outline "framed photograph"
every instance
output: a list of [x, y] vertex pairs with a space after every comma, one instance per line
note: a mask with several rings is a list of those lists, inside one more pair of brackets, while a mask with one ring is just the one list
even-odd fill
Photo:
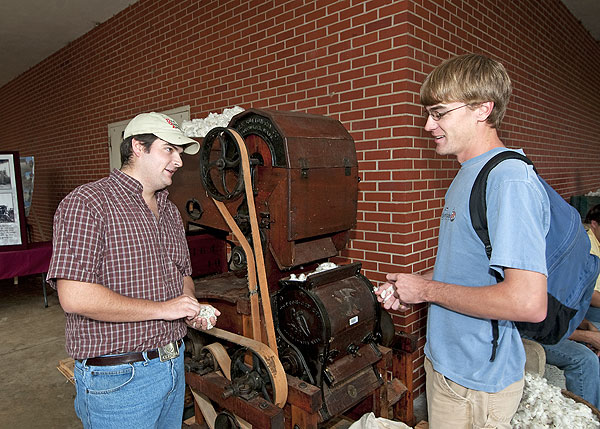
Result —
[[0, 152], [0, 251], [27, 249], [26, 221], [25, 216], [20, 168], [20, 160], [18, 152]]
[[34, 156], [28, 156], [26, 157], [20, 157], [20, 169], [23, 191], [23, 196], [25, 216], [27, 218], [29, 217], [29, 213], [31, 206], [33, 190], [34, 180]]

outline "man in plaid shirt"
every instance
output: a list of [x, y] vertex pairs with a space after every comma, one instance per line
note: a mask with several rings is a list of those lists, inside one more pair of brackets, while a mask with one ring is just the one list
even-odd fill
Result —
[[53, 254], [48, 274], [49, 284], [57, 289], [60, 302], [66, 314], [66, 350], [75, 360], [74, 372], [77, 394], [75, 401], [76, 412], [85, 427], [117, 428], [140, 427], [181, 428], [185, 388], [182, 340], [189, 326], [202, 329], [215, 322], [220, 311], [208, 306], [215, 316], [209, 319], [198, 316], [203, 307], [195, 297], [190, 258], [182, 220], [177, 208], [167, 198], [173, 175], [182, 164], [181, 153], [193, 155], [199, 151], [199, 144], [182, 133], [175, 121], [164, 115], [152, 112], [138, 115], [126, 127], [121, 148], [122, 167], [101, 180], [78, 187], [61, 202], [54, 216]]

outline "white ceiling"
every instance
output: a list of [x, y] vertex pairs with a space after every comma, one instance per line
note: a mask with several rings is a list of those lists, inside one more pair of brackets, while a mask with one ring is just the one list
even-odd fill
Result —
[[[1, 60], [0, 75], [0, 87], [68, 44], [138, 0], [0, 0], [0, 56]], [[596, 40], [600, 41], [600, 0], [561, 0], [591, 33]]]
[[99, 24], [104, 22], [138, 0], [0, 0], [0, 87], [89, 31]]
[[580, 20], [583, 25], [591, 34], [596, 40], [600, 42], [600, 0], [561, 0], [576, 18]]

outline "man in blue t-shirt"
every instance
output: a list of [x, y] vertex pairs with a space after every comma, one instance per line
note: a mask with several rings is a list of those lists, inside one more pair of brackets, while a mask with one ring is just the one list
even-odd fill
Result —
[[[518, 160], [506, 160], [491, 171], [487, 183], [487, 218], [493, 251], [490, 260], [472, 226], [469, 211], [469, 200], [472, 186], [479, 171], [489, 159], [499, 152], [507, 150], [497, 133], [511, 93], [511, 82], [502, 64], [477, 53], [447, 59], [427, 77], [421, 89], [421, 102], [426, 110], [425, 130], [432, 134], [438, 155], [455, 155], [461, 166], [446, 194], [442, 212], [437, 256], [433, 276], [393, 273], [387, 274], [387, 282], [376, 292], [386, 309], [405, 309], [407, 304], [429, 302], [425, 367], [429, 425], [433, 428], [508, 428], [522, 396], [525, 354], [521, 338], [512, 321], [539, 322], [545, 318], [547, 305], [545, 245], [550, 219], [548, 196], [532, 167]], [[499, 338], [495, 358], [492, 359], [492, 320], [499, 320]], [[381, 297], [381, 293], [391, 289], [395, 294]], [[498, 284], [497, 275], [504, 280]]]

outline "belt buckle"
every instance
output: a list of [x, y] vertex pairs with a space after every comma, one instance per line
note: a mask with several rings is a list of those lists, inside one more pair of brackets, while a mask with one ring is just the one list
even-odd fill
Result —
[[170, 343], [157, 349], [161, 363], [170, 360], [179, 356], [179, 347], [176, 340]]

